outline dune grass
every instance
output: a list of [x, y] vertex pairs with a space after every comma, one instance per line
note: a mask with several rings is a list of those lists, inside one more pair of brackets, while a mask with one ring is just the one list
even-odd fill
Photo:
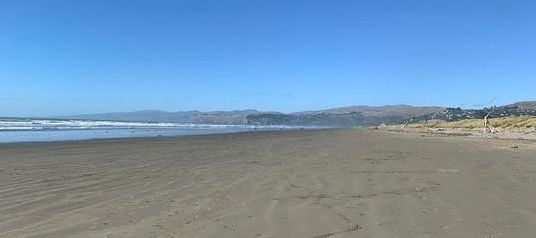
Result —
[[[491, 125], [495, 128], [508, 129], [536, 129], [536, 117], [527, 117], [510, 117], [492, 118], [489, 120]], [[465, 120], [450, 122], [437, 122], [425, 123], [413, 124], [407, 125], [407, 127], [414, 128], [461, 128], [468, 129], [483, 128], [484, 124], [483, 119], [469, 119]]]

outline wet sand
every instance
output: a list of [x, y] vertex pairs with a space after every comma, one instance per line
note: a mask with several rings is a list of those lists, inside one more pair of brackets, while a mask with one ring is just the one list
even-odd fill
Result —
[[304, 237], [308, 238], [377, 237], [532, 237], [536, 232], [536, 142], [528, 140], [508, 140], [427, 134], [393, 132], [377, 130], [324, 130], [320, 131], [291, 131], [177, 138], [165, 138], [0, 145], [0, 237], [233, 237]]

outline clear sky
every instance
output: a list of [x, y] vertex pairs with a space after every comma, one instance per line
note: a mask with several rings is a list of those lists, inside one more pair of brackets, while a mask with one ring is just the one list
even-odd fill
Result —
[[151, 109], [174, 111], [185, 110], [222, 110], [245, 109], [273, 110], [286, 112], [361, 104], [377, 105], [390, 104], [433, 105], [472, 107], [536, 99], [536, 1], [496, 0], [396, 0], [308, 1], [244, 0], [139, 1], [85, 0], [2, 0], [0, 4], [0, 116], [42, 116]]

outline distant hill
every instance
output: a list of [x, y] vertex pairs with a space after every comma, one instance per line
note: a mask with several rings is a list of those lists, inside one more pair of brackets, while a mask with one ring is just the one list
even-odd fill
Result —
[[198, 123], [215, 124], [240, 124], [263, 125], [298, 125], [339, 126], [344, 127], [374, 125], [382, 123], [388, 123], [443, 110], [445, 108], [437, 107], [417, 107], [406, 105], [391, 105], [378, 107], [370, 106], [357, 106], [345, 107], [314, 111], [299, 112], [287, 114], [276, 112], [262, 112], [254, 110], [220, 111], [208, 112], [192, 111], [174, 112], [170, 112], [155, 110], [146, 110], [142, 111], [90, 114], [67, 116], [57, 118], [72, 119], [106, 120], [123, 121], [152, 122]]
[[429, 106], [415, 106], [400, 104], [402, 105], [369, 106], [365, 105], [344, 107], [335, 108], [316, 111], [310, 111], [294, 113], [295, 114], [327, 113], [330, 114], [345, 114], [355, 112], [359, 113], [363, 116], [362, 121], [358, 124], [365, 126], [378, 125], [382, 123], [391, 123], [408, 119], [409, 118], [425, 115], [438, 112], [445, 110], [445, 107]]
[[170, 112], [155, 110], [78, 115], [57, 117], [67, 119], [110, 120], [119, 121], [158, 122], [193, 123], [201, 124], [268, 125], [325, 126], [345, 127], [366, 126], [373, 126], [381, 124], [393, 124], [421, 122], [432, 120], [455, 121], [459, 120], [483, 118], [490, 111], [492, 117], [536, 115], [536, 101], [520, 102], [504, 106], [480, 109], [445, 108], [444, 107], [426, 106], [421, 107], [406, 105], [368, 106], [364, 105], [334, 108], [314, 111], [305, 111], [286, 114], [278, 112], [263, 112], [255, 110], [220, 111], [207, 112], [193, 111]]
[[244, 124], [246, 119], [247, 115], [254, 114], [259, 112], [255, 110], [220, 111], [208, 112], [192, 111], [174, 112], [170, 112], [155, 110], [146, 110], [142, 111], [108, 113], [92, 114], [88, 114], [68, 116], [63, 116], [58, 118], [71, 119], [107, 120], [120, 121], [151, 122], [163, 122], [186, 123], [211, 124]]
[[519, 102], [512, 104], [506, 106], [516, 106], [520, 109], [524, 110], [528, 109], [529, 110], [536, 110], [536, 101], [526, 101], [522, 102]]
[[314, 111], [310, 111], [298, 112], [299, 114], [312, 113], [324, 112], [325, 113], [340, 113], [361, 112], [368, 116], [387, 116], [391, 115], [402, 116], [414, 116], [417, 114], [424, 114], [436, 112], [445, 109], [444, 107], [430, 106], [414, 106], [402, 104], [397, 105], [373, 106], [364, 105], [343, 107], [334, 108]]
[[420, 116], [444, 110], [444, 107], [418, 107], [405, 105], [369, 106], [355, 106], [335, 108], [315, 111], [307, 111], [281, 115], [277, 114], [265, 113], [247, 116], [247, 120], [249, 124], [271, 125], [275, 125], [283, 123], [301, 125], [327, 125], [344, 127], [365, 126], [369, 126], [378, 125], [382, 123], [392, 123], [413, 117]]
[[483, 119], [489, 112], [490, 118], [507, 117], [530, 116], [536, 116], [536, 101], [528, 101], [524, 102], [518, 102], [513, 104], [502, 106], [494, 106], [489, 108], [477, 109], [448, 108], [441, 111], [419, 116], [412, 117], [406, 120], [402, 120], [394, 124], [420, 123], [434, 120], [450, 122], [471, 119]]

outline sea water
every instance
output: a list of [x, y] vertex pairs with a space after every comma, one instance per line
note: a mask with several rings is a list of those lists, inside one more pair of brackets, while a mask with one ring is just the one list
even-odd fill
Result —
[[199, 135], [208, 134], [219, 134], [251, 131], [286, 130], [302, 128], [304, 127], [284, 126], [264, 126], [242, 125], [221, 125], [199, 124], [171, 123], [128, 122], [108, 121], [80, 120], [40, 119], [0, 118], [0, 143], [25, 142], [50, 141], [57, 141], [80, 140], [115, 138], [144, 137], [173, 136]]

